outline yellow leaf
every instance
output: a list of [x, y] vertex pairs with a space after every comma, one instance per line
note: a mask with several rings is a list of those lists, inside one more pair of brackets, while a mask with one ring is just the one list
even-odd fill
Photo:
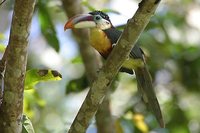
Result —
[[148, 133], [149, 131], [148, 127], [144, 120], [144, 116], [141, 114], [134, 114], [133, 117], [133, 122], [134, 122], [136, 127], [143, 133]]

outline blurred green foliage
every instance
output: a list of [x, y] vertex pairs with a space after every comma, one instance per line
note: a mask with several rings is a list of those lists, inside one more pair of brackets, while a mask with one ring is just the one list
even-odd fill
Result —
[[[93, 7], [88, 0], [83, 0], [82, 3], [82, 5], [86, 7], [89, 11], [94, 11], [97, 9]], [[108, 8], [104, 8], [100, 10], [106, 13], [114, 13], [120, 15], [120, 11], [119, 13], [117, 10], [115, 10]]]
[[0, 53], [4, 53], [6, 46], [5, 45], [1, 43], [1, 41], [5, 39], [4, 36], [4, 34], [0, 33], [0, 49]]
[[46, 40], [50, 46], [54, 48], [58, 53], [59, 50], [59, 43], [56, 32], [51, 16], [50, 16], [46, 2], [46, 0], [38, 0], [38, 14], [39, 20], [41, 31]]
[[[162, 129], [158, 128], [158, 125], [151, 113], [147, 113], [147, 109], [142, 109], [142, 115], [137, 112], [141, 105], [140, 100], [136, 99], [137, 94], [133, 92], [133, 84], [136, 84], [131, 75], [125, 76], [123, 74], [119, 74], [120, 79], [115, 79], [120, 84], [116, 91], [121, 89], [124, 90], [116, 99], [124, 99], [130, 95], [131, 99], [122, 106], [126, 109], [119, 108], [116, 110], [124, 110], [115, 120], [115, 126], [118, 133], [146, 133], [144, 132], [171, 133], [199, 133], [200, 127], [200, 113], [199, 115], [200, 99], [200, 47], [199, 42], [200, 28], [191, 24], [192, 20], [189, 19], [190, 12], [195, 9], [200, 10], [200, 6], [198, 0], [192, 1], [193, 0], [175, 1], [167, 0], [162, 2], [159, 8], [153, 17], [138, 41], [145, 53], [148, 66], [154, 80], [157, 95], [161, 105], [166, 125], [166, 129]], [[54, 121], [59, 119], [64, 126], [57, 127], [62, 130], [66, 128], [66, 125], [71, 125], [70, 117], [67, 113], [71, 111], [74, 113], [74, 107], [78, 102], [72, 103], [74, 102], [72, 96], [79, 96], [81, 92], [84, 92], [89, 85], [86, 78], [85, 74], [76, 66], [83, 63], [79, 54], [71, 60], [65, 57], [60, 57], [62, 61], [60, 62], [66, 62], [69, 64], [62, 63], [62, 74], [66, 83], [60, 85], [58, 88], [64, 88], [62, 94], [67, 93], [62, 96], [58, 96], [49, 90], [42, 93], [41, 89], [33, 89], [38, 82], [42, 81], [46, 81], [50, 79], [55, 80], [50, 71], [46, 73], [51, 74], [44, 79], [38, 76], [39, 69], [34, 69], [36, 66], [30, 66], [31, 70], [27, 72], [28, 78], [25, 82], [26, 88], [30, 89], [25, 91], [24, 110], [25, 114], [32, 120], [36, 132], [56, 132], [56, 130], [49, 129], [60, 122]], [[35, 15], [39, 24], [42, 34], [50, 47], [51, 47], [60, 54], [59, 52], [62, 45], [58, 40], [62, 40], [54, 28], [60, 24], [64, 25], [66, 17], [61, 7], [63, 4], [55, 0], [53, 1], [38, 0]], [[85, 0], [81, 3], [87, 10], [92, 11], [98, 8], [110, 14], [114, 14], [119, 16], [127, 16], [116, 9], [109, 8], [108, 5], [112, 5], [115, 1], [112, 0], [104, 2], [105, 7], [95, 7], [94, 5], [95, 1]], [[72, 99], [71, 108], [65, 105], [69, 103], [62, 102], [67, 99], [66, 98]], [[53, 93], [53, 97], [50, 98], [53, 102], [48, 104], [47, 95]], [[52, 116], [52, 112], [61, 117], [52, 117], [53, 120], [52, 125], [49, 116]], [[40, 43], [36, 49], [32, 49], [29, 51], [36, 51], [36, 55], [40, 48]], [[123, 30], [125, 23], [120, 24], [122, 25], [116, 26], [121, 30]], [[39, 60], [40, 57], [36, 57], [38, 60], [33, 60], [31, 64], [37, 64]], [[56, 7], [60, 9], [59, 13], [51, 9]], [[0, 40], [5, 40], [4, 35], [0, 33]], [[38, 64], [39, 67], [47, 66], [43, 61], [43, 64]], [[4, 48], [4, 45], [0, 45], [0, 51], [2, 52]], [[127, 96], [121, 97], [122, 93], [126, 93], [128, 91]], [[68, 49], [70, 41], [67, 41], [66, 44]], [[48, 82], [49, 85], [47, 89], [51, 88], [51, 82]], [[115, 103], [114, 98], [110, 98], [112, 102]], [[60, 12], [63, 12], [61, 19], [59, 19], [61, 15]], [[11, 10], [11, 6], [9, 5], [9, 10]], [[48, 58], [48, 60], [53, 61], [52, 59]], [[198, 32], [198, 36], [194, 34]], [[59, 30], [63, 31], [63, 28]], [[61, 89], [55, 91], [61, 91]], [[54, 20], [58, 18], [55, 22]]]
[[1, 44], [0, 45], [0, 53], [4, 53], [5, 49], [6, 49], [5, 45]]
[[62, 78], [61, 74], [55, 70], [45, 69], [31, 69], [26, 72], [25, 83], [24, 101], [24, 113], [28, 115], [31, 118], [33, 118], [36, 113], [37, 108], [41, 108], [45, 106], [46, 102], [41, 98], [36, 90], [36, 85], [41, 82], [54, 81], [61, 80]]

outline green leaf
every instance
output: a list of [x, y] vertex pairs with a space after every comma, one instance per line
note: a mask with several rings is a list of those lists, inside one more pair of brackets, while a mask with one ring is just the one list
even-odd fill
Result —
[[39, 22], [41, 30], [42, 33], [45, 38], [50, 46], [52, 46], [58, 53], [59, 49], [59, 42], [56, 35], [56, 31], [53, 24], [52, 20], [48, 11], [48, 7], [45, 5], [48, 5], [41, 0], [38, 3], [38, 10]]
[[91, 6], [87, 0], [86, 0], [82, 1], [81, 5], [82, 4], [87, 8], [88, 8], [89, 11], [95, 11], [95, 8]]
[[5, 38], [4, 34], [0, 33], [0, 40], [6, 39]]
[[[87, 9], [88, 8], [89, 11], [95, 11], [96, 10], [93, 6], [89, 4], [88, 0], [84, 0], [83, 2], [82, 0], [83, 7], [84, 5]], [[121, 13], [117, 11], [112, 9], [107, 8], [103, 8], [105, 9], [100, 10], [106, 13], [112, 13], [119, 14]]]
[[71, 60], [71, 61], [73, 64], [78, 63], [82, 63], [83, 62], [81, 56], [76, 56], [76, 57]]
[[90, 85], [89, 84], [89, 83], [85, 74], [83, 76], [77, 79], [72, 80], [67, 84], [66, 89], [66, 94], [73, 92], [79, 92], [83, 90]]
[[108, 13], [112, 13], [120, 15], [120, 12], [117, 11], [112, 9], [106, 8], [102, 9], [103, 12]]
[[62, 79], [62, 75], [58, 72], [54, 70], [49, 70], [45, 69], [41, 70], [35, 69], [31, 69], [33, 70], [29, 70], [26, 72], [25, 85], [25, 90], [31, 89], [34, 88], [35, 85], [40, 82], [45, 81], [51, 81], [60, 80]]
[[26, 115], [23, 115], [23, 124], [21, 125], [23, 125], [22, 129], [22, 133], [35, 133], [34, 130], [34, 129], [30, 120]]
[[4, 53], [4, 52], [6, 48], [6, 46], [2, 44], [0, 44], [0, 52], [3, 53]]
[[35, 90], [37, 89], [32, 89], [24, 91], [24, 98], [23, 111], [29, 118], [33, 118], [38, 114], [37, 110], [38, 112], [38, 109], [40, 109], [46, 106], [46, 101], [43, 99], [41, 97], [37, 91]]
[[122, 24], [115, 27], [119, 30], [123, 30], [125, 28], [126, 24]]

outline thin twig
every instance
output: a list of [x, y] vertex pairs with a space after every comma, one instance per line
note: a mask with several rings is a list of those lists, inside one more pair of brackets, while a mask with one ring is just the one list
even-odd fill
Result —
[[0, 108], [3, 100], [4, 86], [4, 77], [6, 65], [6, 59], [8, 54], [9, 48], [8, 46], [7, 46], [3, 55], [2, 59], [0, 61]]
[[3, 0], [0, 4], [0, 7], [5, 1], [7, 0]]

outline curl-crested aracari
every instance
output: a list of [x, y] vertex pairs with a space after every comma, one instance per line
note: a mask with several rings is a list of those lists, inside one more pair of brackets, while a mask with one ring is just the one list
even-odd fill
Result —
[[[105, 60], [109, 55], [109, 53], [110, 53], [117, 42], [119, 38], [122, 33], [122, 31], [117, 30], [112, 24], [110, 20], [108, 15], [100, 11], [94, 11], [87, 14], [81, 14], [71, 18], [64, 26], [64, 30], [74, 28], [89, 28], [90, 32], [89, 36], [92, 47], [94, 47], [102, 56]], [[161, 127], [164, 127], [163, 117], [162, 116], [159, 104], [154, 91], [152, 83], [151, 76], [146, 65], [144, 57], [144, 53], [140, 47], [136, 44], [132, 50], [131, 51], [129, 57], [123, 64], [120, 70], [120, 71], [130, 73], [128, 74], [133, 74], [133, 70], [135, 72], [137, 83], [138, 88], [142, 96], [143, 100], [151, 110], [154, 114]]]

